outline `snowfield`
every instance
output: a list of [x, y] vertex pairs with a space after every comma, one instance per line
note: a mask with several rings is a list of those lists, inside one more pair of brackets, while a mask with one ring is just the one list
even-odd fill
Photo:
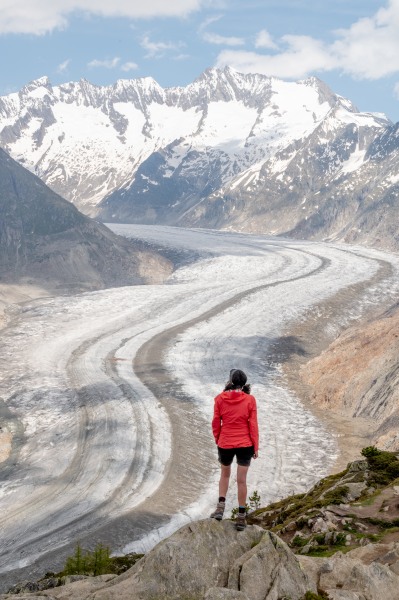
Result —
[[[123, 517], [129, 525], [114, 538], [114, 551], [143, 551], [188, 520], [207, 516], [217, 497], [218, 466], [210, 426], [214, 396], [220, 392], [231, 368], [241, 368], [248, 373], [258, 404], [261, 437], [260, 456], [249, 471], [249, 491], [258, 490], [264, 504], [293, 492], [301, 492], [329, 471], [337, 455], [336, 438], [281, 384], [279, 358], [266, 360], [268, 349], [297, 322], [304, 319], [317, 305], [357, 282], [367, 282], [379, 271], [382, 261], [391, 265], [390, 275], [362, 294], [341, 317], [345, 322], [360, 316], [365, 307], [397, 293], [399, 257], [373, 250], [221, 232], [131, 225], [111, 225], [115, 232], [193, 256], [162, 285], [127, 287], [29, 302], [21, 307], [2, 336], [0, 394], [13, 417], [14, 446], [10, 458], [2, 464], [0, 490], [0, 573], [29, 566], [44, 554], [55, 551]], [[233, 492], [228, 499], [229, 510], [236, 503]]]

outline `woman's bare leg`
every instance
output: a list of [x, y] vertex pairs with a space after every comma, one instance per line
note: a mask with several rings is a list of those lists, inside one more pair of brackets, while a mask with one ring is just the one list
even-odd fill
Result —
[[237, 465], [237, 480], [238, 502], [239, 506], [245, 506], [247, 497], [247, 486], [246, 482], [247, 474], [249, 467], [245, 466]]
[[219, 497], [226, 497], [229, 485], [229, 480], [231, 471], [231, 467], [227, 466], [221, 465], [221, 471], [219, 485]]

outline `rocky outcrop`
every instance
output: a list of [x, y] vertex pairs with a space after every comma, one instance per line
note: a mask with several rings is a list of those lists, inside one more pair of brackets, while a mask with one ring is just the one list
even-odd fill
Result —
[[[313, 585], [327, 593], [330, 600], [379, 600], [384, 599], [395, 600], [399, 599], [399, 578], [396, 573], [399, 545], [397, 544], [383, 547], [381, 556], [370, 562], [368, 561], [369, 547], [366, 548], [364, 554], [360, 553], [356, 550], [345, 554], [338, 552], [329, 558], [318, 558], [300, 557], [299, 561], [303, 569], [313, 581]], [[395, 553], [396, 560], [386, 565], [386, 558]]]
[[250, 600], [269, 599], [290, 596], [292, 600], [299, 599], [311, 587], [295, 556], [278, 537], [255, 526], [248, 527], [244, 532], [237, 532], [232, 522], [226, 520], [221, 523], [208, 520], [194, 523], [185, 527], [159, 545], [126, 574], [115, 580], [106, 588], [97, 592], [94, 597], [97, 600], [109, 600], [113, 598], [136, 598], [143, 600], [159, 597], [167, 599], [203, 598], [208, 591], [213, 588], [212, 595], [216, 593], [214, 588], [225, 588], [245, 594]]
[[399, 543], [399, 534], [396, 529], [399, 522], [399, 487], [396, 482], [399, 475], [399, 460], [395, 453], [385, 452], [371, 447], [363, 450], [366, 458], [350, 463], [343, 472], [331, 475], [318, 482], [314, 487], [304, 494], [295, 495], [258, 510], [249, 516], [250, 521], [276, 533], [288, 544], [291, 549], [300, 555], [322, 556], [323, 554], [362, 548], [375, 539]]
[[307, 597], [335, 600], [399, 600], [399, 542], [372, 544], [345, 553], [339, 552], [329, 557], [296, 556], [279, 537], [256, 526], [250, 526], [243, 532], [237, 532], [232, 521], [218, 522], [207, 520], [188, 525], [159, 544], [133, 567], [121, 576], [109, 575], [71, 579], [62, 586], [29, 593], [30, 587], [23, 588], [19, 593], [1, 595], [0, 600], [22, 599], [45, 600], [150, 600], [161, 598], [165, 600], [283, 600], [303, 600]]
[[[86, 580], [46, 591], [30, 598], [42, 597], [81, 600], [88, 598], [92, 600], [152, 600], [156, 598], [167, 600], [203, 600], [205, 596], [209, 600], [275, 600], [286, 597], [292, 600], [300, 600], [308, 590], [317, 590], [301, 567], [297, 558], [283, 541], [274, 534], [255, 526], [249, 526], [244, 532], [237, 532], [233, 522], [226, 520], [220, 523], [212, 520], [204, 520], [187, 525], [158, 545], [126, 573], [106, 583], [95, 578], [90, 585]], [[1, 600], [14, 596], [2, 595]]]
[[188, 524], [162, 542], [122, 574], [97, 577], [72, 578], [60, 581], [55, 575], [37, 582], [14, 586], [13, 593], [0, 596], [0, 600], [15, 598], [74, 600], [246, 600], [306, 600], [310, 598], [337, 600], [399, 600], [399, 458], [394, 454], [370, 447], [363, 450], [363, 458], [348, 465], [344, 472], [324, 478], [305, 494], [290, 497], [253, 512], [248, 516], [249, 526], [239, 533], [230, 519], [219, 522], [210, 519]]

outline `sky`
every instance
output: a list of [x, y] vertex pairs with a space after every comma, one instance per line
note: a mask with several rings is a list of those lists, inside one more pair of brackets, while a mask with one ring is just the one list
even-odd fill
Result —
[[383, 112], [394, 122], [399, 121], [399, 0], [241, 0], [0, 0], [0, 96], [17, 91], [32, 80], [47, 75], [53, 85], [84, 78], [97, 85], [110, 85], [121, 79], [152, 77], [163, 87], [183, 86], [193, 81], [207, 68], [230, 66], [243, 73], [259, 73], [287, 80], [299, 80], [314, 75], [326, 82], [335, 92], [350, 99], [362, 111]]

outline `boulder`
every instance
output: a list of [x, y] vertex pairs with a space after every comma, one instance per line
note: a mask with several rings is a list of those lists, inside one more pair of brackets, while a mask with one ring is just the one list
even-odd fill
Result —
[[301, 599], [308, 590], [316, 591], [301, 567], [299, 561], [286, 544], [274, 534], [268, 531], [264, 535], [260, 543], [237, 560], [235, 562], [229, 574], [228, 587], [244, 592], [250, 600], [274, 600], [287, 597], [293, 600]]
[[8, 591], [9, 594], [21, 594], [37, 592], [39, 591], [39, 586], [38, 582], [34, 581], [23, 581], [16, 584], [9, 590]]
[[388, 544], [382, 543], [370, 543], [363, 547], [353, 549], [347, 554], [350, 558], [359, 559], [365, 564], [370, 564], [376, 561], [380, 563], [389, 565], [389, 566], [399, 560], [399, 543], [393, 542]]
[[368, 466], [368, 461], [364, 459], [360, 459], [352, 462], [348, 465], [348, 473], [350, 473], [362, 471], [367, 471], [369, 467]]
[[348, 492], [346, 496], [347, 500], [351, 502], [357, 500], [361, 496], [363, 492], [367, 487], [366, 483], [362, 482], [357, 482], [359, 483], [345, 483], [345, 484], [349, 491]]
[[[100, 589], [110, 581], [116, 577], [114, 574], [108, 574], [94, 577], [84, 577], [68, 583], [56, 588], [41, 592], [47, 600], [82, 600], [88, 597], [93, 593]], [[36, 596], [30, 596], [30, 598], [36, 600]], [[78, 577], [76, 576], [70, 576], [71, 578]]]
[[[330, 524], [323, 519], [322, 517], [318, 517], [313, 524], [311, 529], [313, 533], [323, 533], [328, 532], [330, 528]], [[336, 528], [335, 525], [334, 528]]]
[[243, 532], [237, 532], [233, 523], [228, 520], [220, 522], [212, 520], [203, 520], [185, 526], [169, 538], [161, 542], [150, 552], [128, 571], [115, 579], [91, 596], [91, 600], [151, 600], [156, 597], [165, 600], [203, 600], [207, 593], [207, 600], [227, 598], [245, 600], [245, 596], [250, 600], [276, 600], [285, 595], [293, 600], [297, 600], [309, 590], [313, 589], [295, 556], [286, 544], [271, 532], [267, 532], [256, 526], [248, 526]]
[[386, 565], [376, 562], [365, 564], [356, 555], [352, 557], [352, 551], [344, 555], [340, 552], [327, 559], [315, 559], [308, 557], [299, 557], [302, 567], [307, 573], [308, 577], [335, 600], [379, 600], [383, 598], [391, 600], [399, 600], [399, 577]]

